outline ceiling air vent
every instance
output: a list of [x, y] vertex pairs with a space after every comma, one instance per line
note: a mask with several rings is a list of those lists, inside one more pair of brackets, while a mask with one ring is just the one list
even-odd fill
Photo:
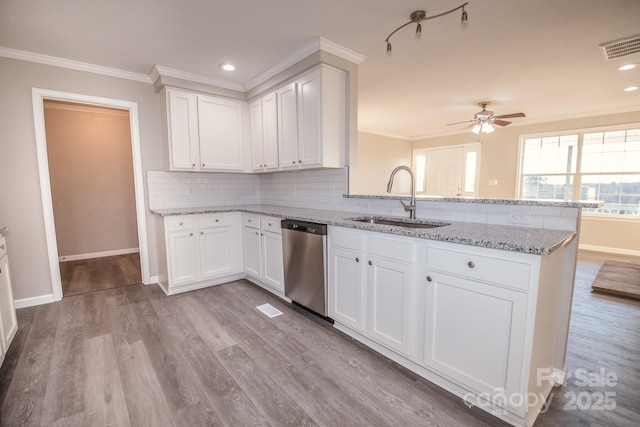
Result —
[[626, 56], [633, 54], [640, 53], [640, 35], [636, 35], [613, 41], [604, 43], [600, 45], [603, 54], [606, 61]]

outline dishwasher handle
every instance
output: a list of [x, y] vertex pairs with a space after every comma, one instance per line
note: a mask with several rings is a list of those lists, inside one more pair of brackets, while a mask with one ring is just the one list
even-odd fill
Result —
[[316, 223], [303, 221], [287, 219], [283, 219], [281, 222], [281, 228], [296, 231], [320, 235], [327, 235], [327, 224], [322, 224]]

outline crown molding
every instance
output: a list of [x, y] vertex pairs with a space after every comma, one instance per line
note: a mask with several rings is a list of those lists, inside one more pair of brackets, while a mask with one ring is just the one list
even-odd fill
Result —
[[245, 91], [244, 86], [240, 84], [231, 82], [225, 80], [209, 77], [198, 74], [183, 71], [159, 65], [154, 65], [148, 77], [154, 82], [161, 76], [166, 76], [203, 84], [214, 86], [221, 88], [242, 92]]
[[359, 64], [363, 62], [366, 58], [366, 56], [322, 37], [319, 38], [320, 49], [327, 52], [354, 63]]
[[93, 64], [46, 55], [25, 51], [8, 48], [4, 47], [0, 47], [0, 56], [3, 57], [42, 64], [108, 76], [151, 84], [152, 82], [148, 75]]
[[283, 71], [284, 71], [310, 55], [320, 50], [326, 51], [351, 62], [358, 64], [362, 62], [366, 57], [354, 51], [323, 38], [318, 37], [292, 53], [285, 58], [279, 63], [269, 68], [244, 84], [244, 91], [248, 91], [254, 88]]

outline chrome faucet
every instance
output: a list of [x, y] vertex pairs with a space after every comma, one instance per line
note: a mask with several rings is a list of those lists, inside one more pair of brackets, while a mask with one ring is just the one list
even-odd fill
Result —
[[416, 203], [416, 191], [415, 176], [413, 170], [409, 167], [405, 165], [396, 167], [392, 172], [389, 181], [387, 185], [387, 192], [390, 193], [392, 189], [394, 176], [400, 170], [406, 170], [410, 174], [411, 178], [411, 197], [409, 205], [405, 204], [402, 200], [400, 201], [404, 208], [404, 210], [409, 212], [410, 219], [415, 219]]

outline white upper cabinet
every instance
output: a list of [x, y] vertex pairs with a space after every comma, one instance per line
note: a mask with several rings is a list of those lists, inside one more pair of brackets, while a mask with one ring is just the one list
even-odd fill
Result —
[[255, 101], [250, 105], [252, 146], [253, 158], [252, 166], [254, 171], [258, 172], [260, 171], [277, 170], [279, 166], [278, 147], [278, 101], [277, 93], [273, 92]]
[[293, 82], [281, 88], [278, 92], [280, 98], [279, 121], [280, 169], [330, 167], [345, 167], [346, 129], [346, 72], [322, 65], [300, 76]]
[[244, 119], [245, 101], [203, 95], [167, 88], [167, 108], [170, 166], [170, 170], [201, 171], [229, 171], [240, 172], [244, 171]]

